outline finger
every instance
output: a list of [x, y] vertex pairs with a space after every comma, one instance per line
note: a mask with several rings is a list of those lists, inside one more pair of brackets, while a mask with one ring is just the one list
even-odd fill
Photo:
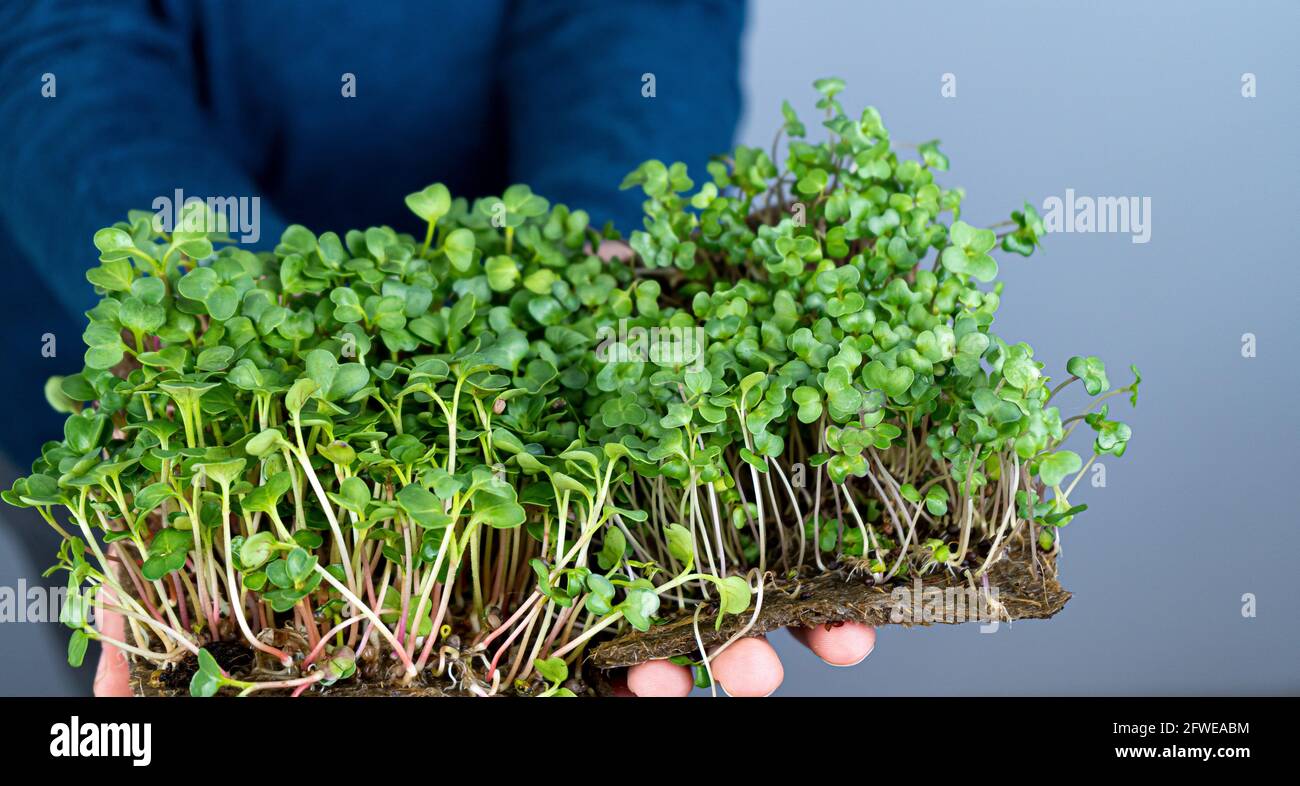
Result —
[[844, 622], [815, 626], [808, 628], [790, 628], [791, 634], [831, 666], [846, 667], [858, 664], [868, 656], [874, 648], [876, 635], [874, 627], [859, 622]]
[[618, 240], [602, 240], [599, 245], [596, 251], [597, 256], [606, 261], [613, 259], [618, 259], [626, 261], [632, 258], [634, 254], [633, 250], [625, 242]]
[[[103, 642], [93, 686], [94, 695], [100, 697], [128, 697], [132, 695], [129, 682], [129, 666], [125, 654], [115, 646]], [[125, 621], [122, 615], [101, 609], [98, 628], [103, 634], [118, 640], [125, 640]]]
[[742, 638], [729, 646], [713, 659], [710, 665], [715, 679], [727, 694], [734, 697], [762, 697], [770, 695], [780, 686], [784, 677], [784, 670], [776, 651], [764, 637]]
[[689, 669], [666, 660], [652, 660], [629, 667], [627, 675], [627, 687], [632, 694], [639, 697], [683, 697], [689, 694], [693, 686], [693, 680]]

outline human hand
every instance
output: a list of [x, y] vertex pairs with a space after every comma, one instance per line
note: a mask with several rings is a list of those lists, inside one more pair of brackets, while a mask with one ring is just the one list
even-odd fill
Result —
[[[111, 644], [101, 643], [101, 650], [93, 686], [93, 694], [97, 697], [130, 697], [132, 693], [129, 682], [129, 666], [125, 653]], [[101, 607], [99, 611], [98, 628], [103, 634], [119, 641], [125, 640], [125, 621], [123, 616], [115, 612], [107, 611]]]
[[[605, 261], [616, 259], [626, 262], [631, 261], [636, 254], [627, 243], [621, 240], [603, 239], [600, 243], [595, 252], [598, 257]], [[589, 244], [585, 251], [590, 252]]]
[[[728, 695], [736, 697], [762, 697], [772, 694], [783, 681], [784, 669], [775, 650], [764, 636], [739, 639], [712, 659], [710, 665], [715, 681]], [[875, 628], [855, 621], [808, 628], [790, 628], [792, 635], [830, 665], [840, 667], [856, 665], [869, 655], [875, 645]], [[621, 680], [615, 686], [615, 695], [645, 697], [681, 697], [689, 694], [694, 685], [690, 670], [667, 660], [652, 660], [630, 667], [627, 671], [625, 681]]]

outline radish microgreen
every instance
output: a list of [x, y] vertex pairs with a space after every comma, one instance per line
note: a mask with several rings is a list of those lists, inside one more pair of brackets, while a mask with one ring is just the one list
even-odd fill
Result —
[[[1097, 456], [1124, 454], [1132, 431], [1112, 417], [1109, 398], [1137, 392], [1139, 379], [1114, 389], [1104, 363], [1090, 354], [1070, 358], [1058, 382], [1028, 344], [1008, 342], [990, 330], [1004, 293], [995, 253], [1033, 254], [1045, 234], [1040, 216], [1026, 204], [998, 227], [977, 227], [963, 218], [964, 190], [939, 184], [950, 163], [934, 141], [900, 152], [874, 108], [850, 116], [841, 105], [843, 81], [817, 81], [827, 138], [817, 142], [787, 103], [773, 152], [743, 145], [711, 162], [701, 183], [681, 163], [644, 162], [622, 184], [645, 194], [643, 226], [629, 236], [634, 258], [605, 260], [593, 252], [618, 234], [519, 185], [473, 203], [436, 184], [410, 195], [411, 233], [385, 227], [318, 234], [294, 224], [270, 253], [242, 249], [222, 232], [160, 232], [144, 212], [95, 233], [101, 263], [85, 274], [101, 300], [88, 314], [84, 370], [46, 386], [47, 398], [68, 415], [62, 440], [47, 442], [29, 474], [2, 495], [9, 504], [33, 508], [64, 538], [57, 567], [69, 572], [70, 662], [79, 663], [93, 639], [159, 664], [198, 654], [191, 693], [322, 688], [342, 679], [413, 681], [432, 672], [460, 692], [570, 696], [586, 650], [598, 639], [707, 609], [716, 628], [727, 618], [753, 619], [764, 582], [847, 564], [876, 585], [933, 571], [976, 581], [1016, 543], [1058, 554], [1061, 529], [1086, 510], [1069, 497]], [[104, 597], [128, 620], [128, 641], [110, 640], [88, 625], [83, 607]], [[206, 647], [228, 638], [259, 651], [249, 675], [224, 673]], [[1076, 383], [1091, 403], [1065, 418], [1053, 399]], [[1094, 432], [1088, 460], [1065, 444], [1080, 425]]]

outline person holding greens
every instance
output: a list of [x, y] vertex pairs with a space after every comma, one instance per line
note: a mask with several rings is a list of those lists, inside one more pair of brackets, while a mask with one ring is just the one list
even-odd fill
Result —
[[[0, 250], [23, 285], [0, 288], [0, 319], [10, 352], [9, 411], [28, 413], [7, 423], [2, 445], [11, 462], [34, 455], [60, 424], [43, 400], [38, 380], [79, 369], [81, 314], [94, 303], [83, 273], [95, 261], [90, 236], [131, 208], [156, 209], [160, 198], [231, 198], [242, 209], [240, 235], [270, 249], [289, 222], [316, 228], [409, 224], [402, 197], [435, 180], [466, 196], [497, 193], [510, 183], [526, 183], [550, 200], [587, 210], [596, 227], [610, 221], [624, 233], [640, 224], [640, 192], [618, 190], [622, 177], [647, 158], [686, 162], [698, 178], [710, 153], [729, 148], [741, 106], [738, 66], [744, 7], [740, 0], [625, 0], [619, 3], [545, 0], [358, 3], [330, 0], [306, 3], [235, 0], [65, 3], [9, 2], [0, 13], [0, 109], [7, 121], [0, 130], [7, 155], [0, 158]], [[738, 640], [712, 664], [721, 685], [733, 695], [767, 695], [782, 682], [782, 664], [764, 638]], [[870, 653], [875, 632], [865, 625], [799, 631], [797, 637], [834, 666], [854, 664]], [[631, 695], [684, 695], [692, 688], [689, 671], [664, 660], [631, 667], [622, 690]], [[94, 686], [98, 695], [127, 695], [125, 657], [116, 650], [103, 653]], [[37, 522], [21, 528], [32, 556], [50, 554], [47, 528]]]

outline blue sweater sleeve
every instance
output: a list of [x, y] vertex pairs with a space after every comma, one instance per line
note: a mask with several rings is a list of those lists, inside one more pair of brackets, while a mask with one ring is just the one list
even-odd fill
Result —
[[[96, 230], [124, 218], [127, 208], [150, 209], [155, 199], [181, 189], [189, 196], [256, 196], [256, 187], [230, 151], [239, 140], [219, 139], [205, 127], [204, 111], [195, 90], [194, 58], [190, 48], [195, 21], [183, 4], [122, 0], [115, 2], [72, 3], [8, 0], [0, 10], [0, 116], [6, 118], [0, 129], [0, 205], [4, 205], [3, 223], [14, 243], [65, 308], [74, 313], [90, 308], [96, 300], [83, 272], [98, 263], [91, 237]], [[262, 200], [262, 242], [273, 244], [283, 223]]]
[[588, 210], [596, 227], [611, 219], [622, 232], [640, 226], [642, 194], [638, 189], [620, 192], [618, 186], [625, 175], [647, 158], [685, 162], [695, 183], [703, 183], [708, 156], [728, 151], [741, 109], [739, 67], [744, 8], [742, 0], [604, 0], [558, 3], [548, 0], [521, 0], [508, 12], [498, 76], [508, 115], [510, 176], [550, 199]]

